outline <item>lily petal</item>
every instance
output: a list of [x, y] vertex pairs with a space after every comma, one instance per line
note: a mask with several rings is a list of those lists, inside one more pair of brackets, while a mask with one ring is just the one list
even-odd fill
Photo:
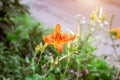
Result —
[[57, 44], [56, 47], [59, 53], [61, 54], [63, 49], [63, 44]]

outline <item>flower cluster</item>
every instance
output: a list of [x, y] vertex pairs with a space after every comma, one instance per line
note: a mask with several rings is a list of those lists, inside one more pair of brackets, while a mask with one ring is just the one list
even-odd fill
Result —
[[99, 11], [97, 7], [95, 10], [96, 11], [93, 11], [91, 15], [90, 16], [90, 17], [92, 21], [93, 22], [97, 21], [96, 20], [101, 23], [102, 22], [105, 20], [106, 16], [104, 12], [103, 13], [103, 8], [99, 8], [101, 9]]
[[85, 69], [81, 72], [76, 71], [73, 69], [72, 68], [69, 72], [76, 75], [76, 76], [81, 77], [85, 75], [88, 75], [89, 74], [89, 70], [87, 68], [83, 68]]

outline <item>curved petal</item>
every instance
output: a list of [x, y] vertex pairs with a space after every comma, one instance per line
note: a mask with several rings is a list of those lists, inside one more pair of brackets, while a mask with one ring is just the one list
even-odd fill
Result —
[[118, 33], [117, 34], [116, 39], [120, 39], [120, 32]]
[[57, 24], [54, 30], [54, 32], [61, 32], [61, 29], [60, 24]]
[[53, 35], [49, 35], [46, 37], [45, 35], [43, 38], [44, 41], [49, 44], [53, 44], [54, 42], [52, 36]]
[[62, 53], [63, 48], [63, 44], [56, 44], [56, 47], [59, 53]]
[[66, 42], [73, 41], [75, 39], [76, 35], [72, 35], [67, 33], [68, 34], [64, 34], [63, 37], [63, 41]]
[[120, 28], [113, 28], [109, 31], [112, 33], [116, 32], [114, 33], [117, 33], [115, 35], [117, 40], [118, 39], [120, 38]]

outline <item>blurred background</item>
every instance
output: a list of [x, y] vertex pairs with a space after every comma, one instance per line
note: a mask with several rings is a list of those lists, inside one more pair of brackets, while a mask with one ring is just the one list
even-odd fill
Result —
[[[92, 12], [96, 7], [101, 8], [103, 8], [104, 13], [105, 12], [107, 20], [109, 21], [110, 18], [114, 13], [115, 17], [113, 23], [113, 27], [119, 27], [120, 25], [120, 4], [120, 0], [22, 0], [22, 3], [25, 4], [29, 5], [30, 9], [31, 16], [43, 23], [47, 26], [52, 27], [50, 26], [54, 27], [57, 23], [61, 24], [61, 27], [63, 31], [67, 31], [68, 28], [72, 30], [74, 32], [76, 32], [77, 28], [77, 27], [79, 23], [76, 19], [76, 16], [81, 16], [87, 21], [89, 21], [90, 17], [90, 15]], [[108, 45], [105, 44], [111, 44], [111, 40], [109, 39], [108, 32], [100, 32], [99, 36], [103, 37], [102, 38], [102, 40], [96, 44], [94, 45], [100, 48], [94, 53], [97, 53], [97, 55], [105, 54], [109, 54], [114, 53], [113, 49]], [[102, 27], [105, 29], [108, 27], [106, 26]], [[118, 52], [120, 51], [118, 47]], [[116, 43], [116, 44], [117, 45], [119, 42]]]
[[[46, 63], [46, 58], [48, 62], [50, 61], [48, 57], [52, 54], [50, 53], [56, 53], [53, 47], [48, 47], [44, 52], [44, 56], [41, 62], [43, 61], [43, 63], [41, 63], [37, 65], [34, 63], [36, 60], [36, 64], [39, 58], [40, 60], [39, 55], [41, 58], [41, 54], [35, 54], [35, 48], [40, 42], [44, 43], [43, 38], [43, 36], [47, 35], [47, 34], [52, 32], [54, 27], [59, 23], [61, 26], [63, 32], [66, 32], [68, 28], [74, 32], [75, 33], [77, 32], [77, 28], [80, 22], [80, 21], [77, 20], [77, 17], [81, 17], [81, 19], [83, 19], [82, 23], [84, 23], [84, 29], [87, 29], [90, 22], [90, 14], [94, 11], [96, 7], [103, 9], [103, 12], [106, 13], [106, 19], [107, 17], [106, 24], [108, 24], [108, 25], [104, 25], [99, 29], [103, 29], [98, 33], [94, 36], [98, 38], [96, 40], [94, 43], [93, 37], [92, 40], [89, 45], [82, 45], [83, 48], [85, 46], [85, 51], [89, 52], [92, 51], [91, 54], [94, 50], [95, 49], [92, 47], [98, 48], [94, 53], [98, 55], [102, 58], [101, 60], [97, 62], [96, 56], [92, 57], [88, 55], [88, 57], [91, 57], [91, 60], [86, 60], [89, 62], [84, 64], [92, 65], [92, 70], [96, 69], [97, 74], [100, 69], [100, 73], [93, 76], [98, 80], [97, 76], [101, 75], [106, 77], [103, 78], [109, 77], [110, 79], [104, 79], [106, 80], [110, 80], [112, 76], [106, 70], [106, 69], [110, 71], [111, 73], [111, 70], [107, 64], [103, 61], [104, 59], [108, 61], [111, 67], [112, 66], [118, 66], [120, 70], [120, 61], [116, 61], [118, 57], [120, 59], [114, 52], [118, 52], [119, 55], [120, 49], [120, 41], [118, 40], [114, 40], [115, 44], [113, 46], [112, 41], [110, 38], [109, 29], [107, 29], [109, 24], [109, 20], [112, 14], [116, 15], [115, 16], [112, 27], [120, 27], [120, 0], [0, 0], [0, 80], [34, 80], [43, 77], [42, 74], [46, 75], [47, 74], [48, 66], [45, 67], [47, 68], [41, 67], [44, 66], [44, 62]], [[85, 61], [81, 59], [86, 58], [86, 54], [83, 58], [78, 58], [82, 61]], [[103, 72], [107, 72], [109, 74], [104, 75]], [[117, 47], [116, 51], [115, 49], [114, 51], [113, 47]], [[115, 75], [117, 74], [115, 70], [113, 69]], [[38, 69], [36, 71], [35, 66], [36, 65]], [[81, 46], [82, 41], [79, 45], [81, 48]], [[55, 80], [53, 79], [46, 79], [49, 80]], [[57, 72], [55, 76], [59, 75], [57, 74]], [[33, 56], [36, 55], [36, 58]], [[88, 22], [88, 24], [86, 23], [84, 22]], [[96, 28], [96, 24], [94, 27]], [[53, 54], [51, 55], [55, 55], [57, 54]], [[78, 65], [78, 69], [80, 65]], [[63, 70], [65, 69], [63, 66]], [[57, 67], [56, 70], [58, 71]], [[74, 66], [74, 61], [73, 64]]]
[[97, 7], [102, 7], [105, 12], [107, 15], [107, 17], [109, 17], [113, 14], [115, 14], [116, 17], [115, 18], [113, 24], [114, 27], [118, 27], [120, 25], [119, 20], [120, 22], [120, 15], [119, 17], [120, 11], [120, 0], [22, 0], [22, 3], [29, 5], [31, 14], [34, 18], [40, 21], [42, 21], [42, 22], [51, 26], [55, 26], [55, 24], [60, 23], [63, 29], [64, 28], [68, 28], [68, 27], [72, 29], [73, 30], [75, 30], [75, 28], [77, 25], [78, 24], [75, 19], [75, 16], [79, 14], [86, 17], [88, 20], [89, 18], [89, 16], [92, 11]]

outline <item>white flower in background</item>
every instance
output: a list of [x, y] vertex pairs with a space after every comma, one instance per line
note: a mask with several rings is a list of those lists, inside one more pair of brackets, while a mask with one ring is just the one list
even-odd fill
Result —
[[103, 9], [104, 8], [100, 7], [99, 14], [99, 18], [101, 18], [103, 14]]
[[67, 32], [73, 35], [75, 35], [75, 34], [71, 29], [67, 28]]
[[104, 23], [105, 25], [109, 25], [109, 22], [105, 20]]
[[91, 28], [91, 31], [95, 31], [95, 29], [93, 28]]
[[80, 24], [83, 24], [81, 25], [86, 24], [86, 20], [85, 17], [82, 17], [80, 20]]

